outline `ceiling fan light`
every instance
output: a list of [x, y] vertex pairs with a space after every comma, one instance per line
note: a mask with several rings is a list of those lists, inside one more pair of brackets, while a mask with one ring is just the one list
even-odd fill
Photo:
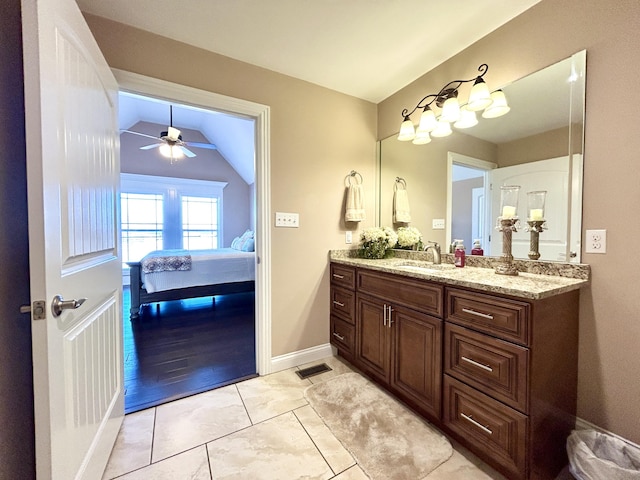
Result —
[[436, 129], [438, 125], [438, 122], [434, 113], [429, 106], [426, 106], [420, 118], [419, 124], [417, 130], [417, 135], [421, 132], [430, 132]]
[[431, 137], [445, 137], [452, 134], [452, 130], [450, 124], [445, 119], [441, 117], [438, 122], [438, 126], [435, 130], [431, 132]]
[[510, 111], [510, 107], [508, 106], [506, 98], [502, 90], [497, 90], [490, 94], [493, 101], [491, 105], [485, 109], [481, 116], [484, 118], [496, 118], [502, 116]]
[[442, 109], [442, 118], [448, 122], [454, 122], [458, 120], [460, 115], [460, 106], [458, 101], [456, 97], [449, 97], [444, 103]]
[[168, 129], [167, 136], [170, 140], [175, 141], [179, 140], [180, 134], [180, 130], [169, 125]]
[[159, 147], [160, 154], [167, 158], [171, 158], [172, 157], [172, 153], [171, 146], [167, 144], [164, 144]]
[[409, 117], [405, 116], [404, 120], [401, 125], [400, 130], [398, 137], [398, 140], [403, 141], [412, 141], [415, 137], [415, 131], [413, 123]]
[[180, 146], [174, 145], [170, 145], [165, 143], [158, 148], [160, 152], [164, 157], [172, 159], [178, 159], [183, 157], [184, 153]]
[[461, 129], [469, 128], [474, 126], [478, 124], [478, 122], [475, 111], [472, 111], [466, 106], [461, 107], [460, 117], [458, 121], [454, 123], [454, 127]]
[[475, 82], [470, 92], [469, 99], [467, 105], [468, 110], [473, 111], [479, 111], [484, 109], [489, 106], [493, 102], [487, 85], [481, 77], [478, 77]]

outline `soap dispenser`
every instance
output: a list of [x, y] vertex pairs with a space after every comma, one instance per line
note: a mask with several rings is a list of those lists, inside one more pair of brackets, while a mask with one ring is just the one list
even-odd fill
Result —
[[454, 263], [456, 267], [464, 267], [465, 265], [465, 258], [466, 256], [463, 241], [461, 240], [460, 239], [456, 245], [454, 256], [455, 256]]
[[477, 255], [482, 256], [483, 254], [483, 250], [479, 239], [475, 239], [473, 245], [471, 252], [472, 255]]

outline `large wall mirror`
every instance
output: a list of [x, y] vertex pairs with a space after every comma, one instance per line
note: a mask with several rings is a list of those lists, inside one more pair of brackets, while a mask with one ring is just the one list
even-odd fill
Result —
[[525, 231], [527, 212], [527, 191], [547, 190], [545, 216], [547, 229], [540, 234], [540, 260], [553, 261], [580, 262], [582, 187], [582, 162], [584, 139], [584, 113], [586, 50], [502, 87], [512, 110], [502, 117], [491, 119], [480, 118], [478, 125], [443, 138], [434, 138], [430, 144], [420, 145], [398, 141], [396, 135], [380, 141], [378, 199], [379, 225], [403, 226], [408, 223], [394, 223], [394, 191], [398, 188], [407, 188], [411, 221], [407, 224], [420, 229], [424, 239], [441, 243], [444, 252], [454, 239], [463, 239], [468, 254], [475, 239], [480, 239], [486, 255], [499, 256], [502, 250], [501, 235], [495, 230], [501, 185], [521, 185], [518, 213], [522, 227], [513, 237], [513, 256], [528, 259], [529, 233]]

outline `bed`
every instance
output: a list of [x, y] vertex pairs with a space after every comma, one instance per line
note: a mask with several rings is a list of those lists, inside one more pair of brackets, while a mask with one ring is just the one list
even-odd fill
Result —
[[141, 306], [149, 303], [254, 291], [255, 287], [255, 252], [240, 251], [231, 247], [211, 250], [162, 250], [151, 252], [139, 262], [127, 262], [130, 268], [131, 307], [129, 312], [132, 320], [139, 316]]

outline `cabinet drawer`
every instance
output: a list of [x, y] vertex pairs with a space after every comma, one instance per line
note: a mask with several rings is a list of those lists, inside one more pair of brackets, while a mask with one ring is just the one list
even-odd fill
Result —
[[404, 305], [429, 314], [442, 318], [443, 312], [443, 286], [390, 274], [364, 270], [358, 270], [357, 277], [357, 287], [359, 292], [364, 292], [391, 300], [396, 304]]
[[354, 292], [338, 287], [332, 286], [330, 290], [331, 292], [331, 298], [330, 313], [338, 316], [352, 324], [355, 324], [355, 296]]
[[355, 337], [355, 330], [354, 326], [331, 314], [330, 321], [330, 343], [336, 346], [339, 350], [343, 350], [347, 352], [351, 355], [354, 353]]
[[495, 398], [524, 413], [528, 413], [527, 396], [527, 379], [529, 352], [526, 348], [485, 335], [473, 331], [447, 322], [445, 326], [445, 372]]
[[355, 268], [343, 265], [332, 263], [330, 266], [330, 280], [332, 284], [337, 285], [353, 290], [355, 287]]
[[526, 462], [528, 417], [477, 391], [445, 374], [444, 379], [444, 399], [443, 420], [446, 427], [466, 440], [471, 449], [507, 473], [510, 478], [526, 478], [527, 468]]
[[529, 345], [529, 313], [530, 307], [528, 303], [496, 297], [484, 294], [454, 289], [447, 289], [447, 320], [492, 335], [527, 346]]

